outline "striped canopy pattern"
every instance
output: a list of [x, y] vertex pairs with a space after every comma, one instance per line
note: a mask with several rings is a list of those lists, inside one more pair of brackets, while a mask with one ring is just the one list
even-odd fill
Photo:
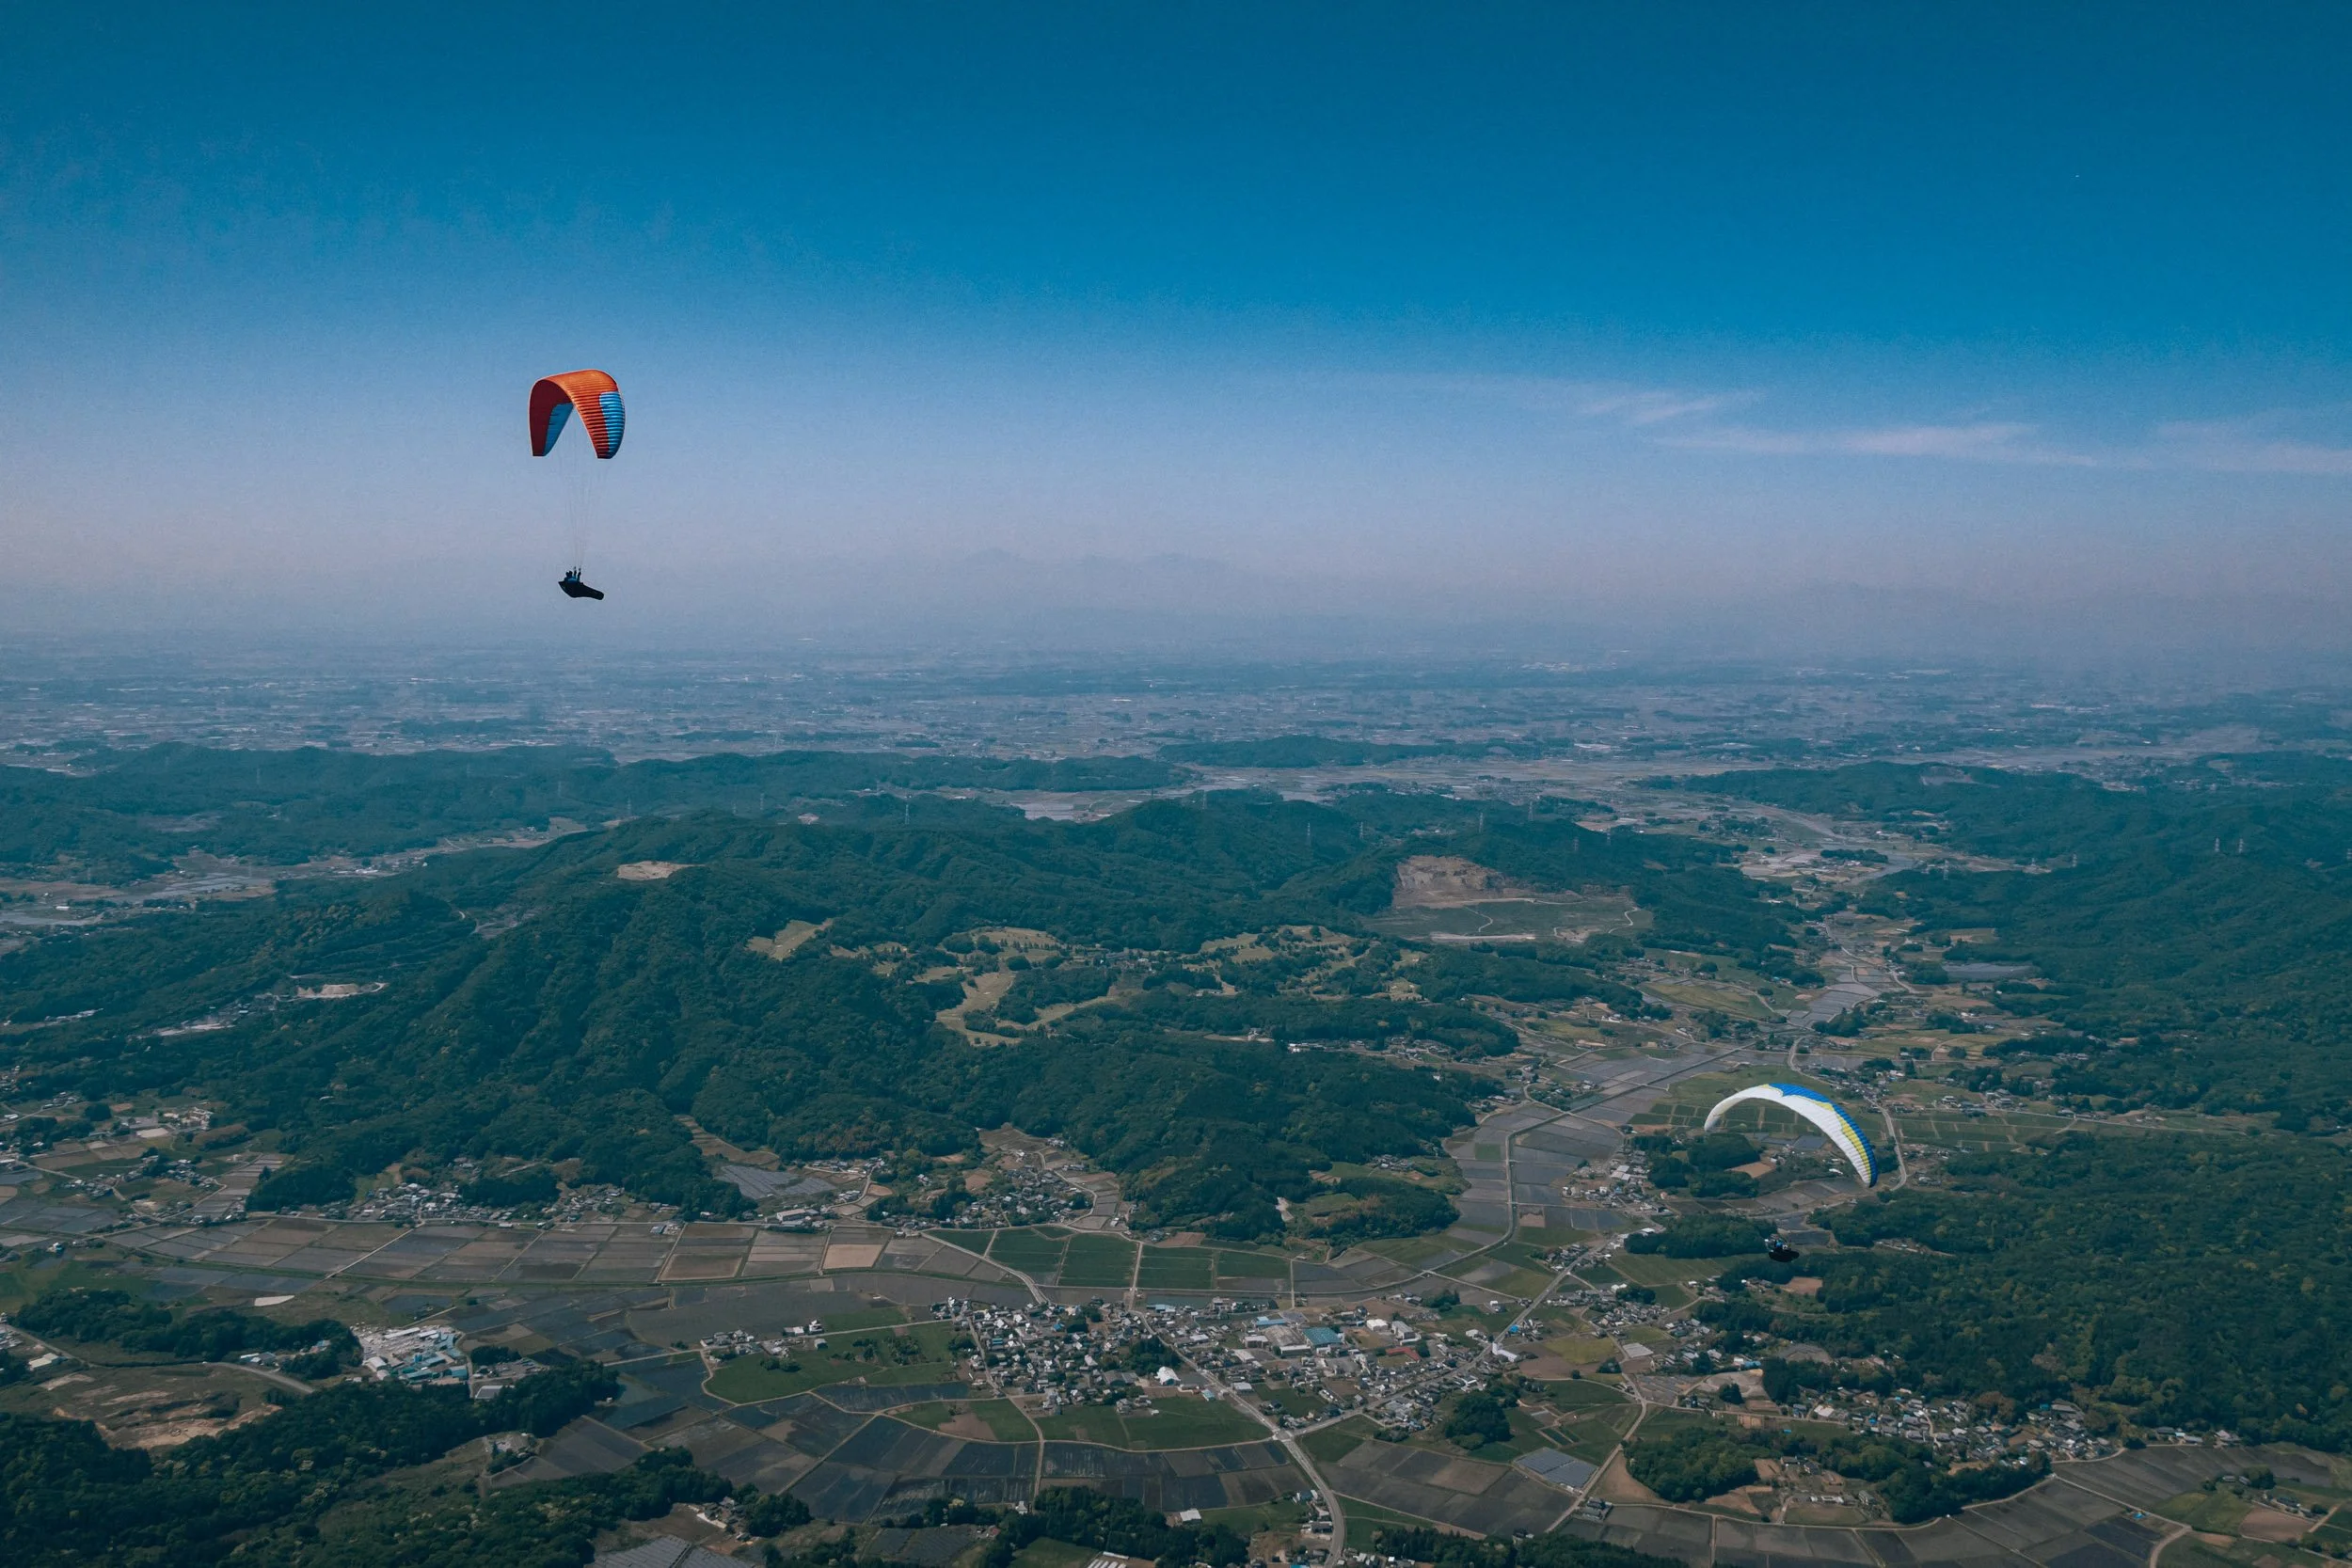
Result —
[[618, 384], [609, 373], [592, 368], [543, 377], [532, 388], [529, 417], [532, 455], [545, 456], [551, 451], [569, 415], [576, 410], [599, 459], [611, 459], [621, 445], [625, 418]]
[[1707, 1115], [1705, 1129], [1713, 1130], [1730, 1106], [1750, 1101], [1779, 1104], [1814, 1125], [1850, 1163], [1863, 1186], [1874, 1185], [1877, 1174], [1873, 1151], [1860, 1129], [1845, 1112], [1825, 1097], [1809, 1088], [1796, 1085], [1770, 1084], [1745, 1088], [1724, 1099]]

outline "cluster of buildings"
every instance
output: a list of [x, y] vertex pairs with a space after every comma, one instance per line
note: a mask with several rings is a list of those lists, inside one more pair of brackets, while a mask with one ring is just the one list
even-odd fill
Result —
[[1153, 1334], [1208, 1377], [1238, 1396], [1268, 1396], [1284, 1387], [1311, 1396], [1321, 1407], [1315, 1416], [1295, 1414], [1295, 1401], [1282, 1400], [1281, 1424], [1294, 1429], [1345, 1411], [1367, 1411], [1393, 1429], [1421, 1430], [1433, 1420], [1439, 1402], [1452, 1394], [1483, 1386], [1486, 1372], [1506, 1369], [1519, 1354], [1467, 1330], [1458, 1337], [1406, 1319], [1407, 1308], [1391, 1308], [1386, 1316], [1362, 1307], [1310, 1312], [1263, 1310], [1219, 1300], [1207, 1308], [1161, 1305], [1120, 1316], [1132, 1322], [1119, 1325], [1127, 1339]]
[[[465, 1202], [456, 1187], [437, 1187], [412, 1180], [375, 1190], [356, 1203], [326, 1211], [353, 1220], [412, 1225], [429, 1223], [499, 1223], [512, 1218], [518, 1211], [513, 1207], [494, 1207]], [[536, 1207], [536, 1212], [554, 1223], [572, 1222], [596, 1215], [621, 1213], [630, 1201], [617, 1186], [594, 1186], [563, 1190], [553, 1203]]]
[[1313, 1395], [1322, 1407], [1315, 1417], [1283, 1413], [1281, 1424], [1296, 1428], [1342, 1411], [1369, 1411], [1391, 1427], [1417, 1432], [1432, 1421], [1441, 1399], [1485, 1385], [1485, 1374], [1518, 1360], [1518, 1353], [1472, 1336], [1454, 1336], [1358, 1307], [1341, 1312], [1265, 1312], [1221, 1299], [1204, 1308], [1156, 1304], [1139, 1310], [1098, 1303], [1083, 1312], [1035, 1307], [972, 1313], [974, 1373], [1007, 1394], [1041, 1394], [1049, 1409], [1068, 1403], [1116, 1403], [1126, 1412], [1138, 1407], [1139, 1389], [1199, 1382], [1179, 1366], [1140, 1366], [1128, 1352], [1152, 1337], [1209, 1379], [1209, 1395], [1228, 1388], [1237, 1397], [1265, 1397], [1286, 1387]]
[[1575, 1180], [1563, 1184], [1562, 1195], [1568, 1199], [1603, 1205], [1625, 1213], [1661, 1215], [1670, 1212], [1647, 1180], [1648, 1163], [1639, 1153], [1631, 1153], [1601, 1169], [1581, 1169]]
[[379, 1381], [396, 1380], [414, 1386], [449, 1386], [469, 1387], [472, 1399], [491, 1400], [519, 1380], [548, 1370], [544, 1364], [527, 1357], [512, 1356], [490, 1365], [474, 1366], [459, 1348], [457, 1333], [445, 1325], [428, 1323], [398, 1328], [354, 1330], [361, 1349], [361, 1371]]
[[287, 1361], [316, 1355], [330, 1349], [332, 1341], [321, 1339], [298, 1351], [284, 1353], [274, 1351], [252, 1351], [238, 1354], [234, 1360], [244, 1365], [276, 1370]]
[[960, 1227], [1023, 1227], [1052, 1223], [1091, 1211], [1093, 1201], [1090, 1196], [1056, 1170], [1026, 1162], [1008, 1162], [995, 1172], [988, 1188], [976, 1196], [968, 1206], [959, 1209], [952, 1223]]
[[[2084, 1425], [2079, 1410], [2069, 1402], [2058, 1402], [2026, 1412], [2017, 1429], [2012, 1429], [2012, 1446], [2047, 1453], [2054, 1459], [2098, 1459], [2119, 1451], [2120, 1446], [2112, 1436], [2090, 1433]], [[2150, 1434], [2160, 1441], [2174, 1441], [2194, 1446], [2201, 1440], [2194, 1434], [2157, 1433]], [[2215, 1443], [2225, 1446], [2236, 1439], [2225, 1431], [2213, 1433]]]
[[702, 1338], [699, 1348], [707, 1359], [718, 1361], [749, 1354], [785, 1356], [797, 1348], [822, 1350], [827, 1346], [821, 1320], [812, 1320], [805, 1324], [786, 1325], [778, 1337], [762, 1338], [741, 1329], [722, 1331]]
[[971, 1356], [974, 1372], [1001, 1392], [1042, 1395], [1049, 1408], [1064, 1403], [1114, 1402], [1144, 1379], [1123, 1366], [1127, 1351], [1152, 1332], [1148, 1315], [1115, 1307], [1096, 1307], [1082, 1314], [1041, 1306], [974, 1310], [968, 1320], [975, 1347]]
[[[1351, 1323], [1308, 1323], [1300, 1312], [1267, 1313], [1240, 1302], [1218, 1299], [1204, 1307], [1154, 1304], [1139, 1309], [1098, 1302], [1077, 1310], [1039, 1306], [973, 1310], [967, 1319], [975, 1343], [973, 1372], [1002, 1392], [1042, 1395], [1049, 1405], [1136, 1399], [1135, 1388], [1195, 1383], [1176, 1362], [1188, 1362], [1241, 1395], [1258, 1391], [1260, 1383], [1316, 1386], [1330, 1378], [1363, 1379], [1382, 1348], [1398, 1348], [1402, 1335], [1417, 1345], [1422, 1336], [1402, 1324], [1356, 1313]], [[1147, 1339], [1156, 1339], [1174, 1353], [1166, 1367], [1137, 1363], [1132, 1352]], [[1353, 1381], [1343, 1401], [1361, 1404], [1366, 1385]]]
[[361, 1347], [361, 1368], [378, 1381], [396, 1380], [413, 1386], [459, 1385], [469, 1383], [469, 1366], [458, 1347], [456, 1331], [435, 1323], [386, 1329], [359, 1329], [354, 1332]]
[[1597, 1328], [1619, 1328], [1656, 1323], [1669, 1314], [1654, 1303], [1628, 1295], [1622, 1288], [1588, 1289], [1556, 1291], [1549, 1299], [1552, 1304], [1574, 1307], [1583, 1319]]
[[471, 1397], [477, 1400], [494, 1399], [517, 1381], [547, 1370], [544, 1364], [529, 1358], [518, 1358], [494, 1367], [472, 1369], [470, 1384]]

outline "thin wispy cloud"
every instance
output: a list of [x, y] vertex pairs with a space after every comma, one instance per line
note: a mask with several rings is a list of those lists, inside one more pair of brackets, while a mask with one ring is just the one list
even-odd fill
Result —
[[1501, 402], [1580, 422], [1611, 425], [1637, 432], [1656, 445], [1677, 449], [1772, 456], [1848, 455], [2088, 467], [2100, 465], [2097, 455], [2054, 443], [2035, 424], [2009, 420], [1807, 429], [1721, 422], [1721, 417], [1763, 401], [1756, 390], [1715, 390], [1534, 376], [1460, 374], [1354, 377], [1359, 384]]
[[1753, 400], [1748, 393], [1699, 393], [1654, 388], [1586, 387], [1575, 411], [1588, 418], [1614, 419], [1629, 426], [1646, 427], [1719, 413]]
[[1660, 444], [1683, 449], [1783, 456], [1848, 455], [2063, 466], [2097, 466], [2097, 457], [2048, 443], [2035, 425], [2014, 421], [1983, 421], [1959, 424], [1923, 423], [1807, 431], [1731, 426], [1678, 432], [1660, 437]]
[[1767, 403], [1764, 392], [1557, 377], [1464, 373], [1376, 373], [1332, 378], [1354, 388], [1509, 406], [1555, 418], [1565, 426], [1622, 431], [1641, 444], [1676, 451], [1767, 457], [1885, 459], [2106, 470], [2352, 476], [2352, 438], [2334, 435], [2352, 408], [2285, 409], [2234, 419], [2163, 421], [2137, 438], [2094, 440], [2027, 420], [1986, 418], [1823, 425], [1780, 424], [1727, 417]]
[[2175, 465], [2219, 472], [2352, 476], [2352, 447], [2282, 434], [2278, 427], [2292, 417], [2275, 414], [2236, 420], [2167, 422], [2156, 429], [2158, 449], [2170, 456]]
[[1678, 449], [1772, 456], [1851, 456], [2124, 470], [2189, 470], [2221, 473], [2352, 476], [2352, 445], [2291, 432], [2329, 412], [2280, 411], [2236, 420], [2167, 421], [2156, 425], [2146, 439], [2123, 445], [2068, 440], [2034, 422], [2001, 420], [1798, 429], [1725, 424], [1684, 427], [1655, 437], [1657, 444]]
[[1708, 390], [1529, 375], [1458, 373], [1390, 373], [1339, 377], [1345, 384], [1382, 390], [1437, 394], [1502, 404], [1532, 411], [1640, 429], [1722, 414], [1754, 402], [1756, 394], [1741, 390]]

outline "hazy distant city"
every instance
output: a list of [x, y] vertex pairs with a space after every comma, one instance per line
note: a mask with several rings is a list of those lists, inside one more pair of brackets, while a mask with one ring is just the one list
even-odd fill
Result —
[[558, 655], [540, 647], [447, 654], [414, 648], [364, 654], [297, 644], [230, 652], [140, 656], [52, 646], [13, 649], [0, 676], [0, 743], [21, 756], [170, 743], [267, 749], [310, 745], [387, 752], [552, 745], [596, 747], [622, 760], [808, 747], [859, 751], [898, 747], [1024, 757], [1152, 753], [1165, 747], [1306, 735], [1360, 746], [1490, 748], [1476, 769], [1469, 754], [1410, 760], [1406, 772], [1506, 784], [1616, 772], [1665, 757], [1680, 767], [1928, 754], [2014, 764], [2282, 744], [2328, 749], [2347, 739], [2346, 687], [2327, 679], [2250, 691], [2185, 666], [2134, 674], [1870, 663], [1781, 668], [1756, 661], [1356, 659], [1332, 663], [1126, 656], [875, 654], [832, 658], [751, 653]]

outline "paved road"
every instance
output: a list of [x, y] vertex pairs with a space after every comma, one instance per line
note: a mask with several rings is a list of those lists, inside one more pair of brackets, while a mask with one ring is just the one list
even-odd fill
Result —
[[290, 1375], [269, 1369], [239, 1363], [204, 1362], [200, 1364], [208, 1368], [249, 1374], [296, 1393], [307, 1394], [313, 1392], [312, 1386]]
[[1347, 1418], [1346, 1413], [1293, 1432], [1285, 1429], [1255, 1404], [1237, 1396], [1232, 1388], [1209, 1370], [1188, 1361], [1205, 1389], [1257, 1418], [1274, 1439], [1282, 1446], [1325, 1501], [1332, 1520], [1330, 1560], [1336, 1563], [1346, 1543], [1346, 1518], [1343, 1504], [1336, 1490], [1325, 1481], [1311, 1455], [1306, 1452], [1299, 1439], [1309, 1433]]
[[983, 1259], [1010, 1275], [1029, 1291], [1035, 1303], [1048, 1304], [1041, 1289], [1032, 1277], [996, 1259], [986, 1259], [985, 1253], [975, 1253], [969, 1248], [935, 1236], [926, 1237], [940, 1245], [953, 1248]]
[[[119, 1367], [160, 1368], [193, 1365], [251, 1375], [297, 1394], [306, 1395], [316, 1391], [313, 1386], [288, 1374], [274, 1370], [246, 1364], [208, 1361], [197, 1363], [170, 1362], [139, 1362], [119, 1363], [94, 1360], [85, 1352], [73, 1354], [73, 1358], [93, 1366], [112, 1368]], [[19, 1354], [28, 1349], [36, 1355], [42, 1354], [69, 1354], [57, 1347], [20, 1329], [16, 1330], [20, 1338]]]
[[1882, 1104], [1879, 1109], [1889, 1145], [1894, 1149], [1898, 1163], [1898, 1175], [1894, 1185], [1899, 1188], [1907, 1186], [1908, 1179], [1907, 1161], [1905, 1157], [1896, 1120], [1890, 1109]]

